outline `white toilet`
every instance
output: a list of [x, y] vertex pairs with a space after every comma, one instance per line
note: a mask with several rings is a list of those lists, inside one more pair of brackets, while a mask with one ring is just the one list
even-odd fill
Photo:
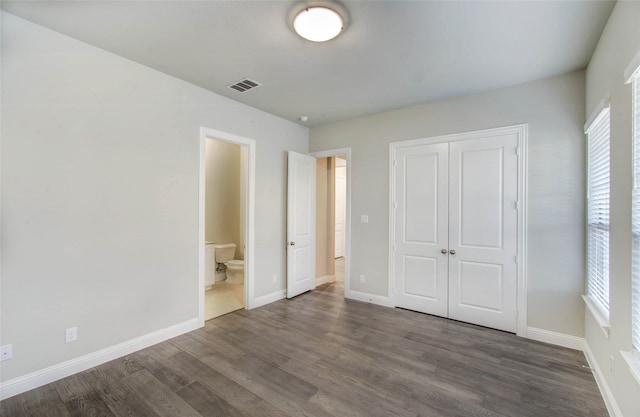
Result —
[[219, 264], [224, 264], [226, 267], [226, 282], [233, 284], [244, 284], [244, 260], [234, 260], [236, 248], [236, 244], [232, 243], [226, 244], [214, 244], [215, 252], [215, 262]]
[[244, 260], [231, 260], [225, 263], [227, 267], [226, 273], [227, 277], [226, 282], [233, 284], [244, 284]]

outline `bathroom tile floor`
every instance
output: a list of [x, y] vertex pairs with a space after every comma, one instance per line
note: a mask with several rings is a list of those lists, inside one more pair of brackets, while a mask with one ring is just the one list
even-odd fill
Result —
[[245, 297], [243, 284], [230, 284], [224, 281], [219, 281], [214, 284], [212, 289], [205, 292], [205, 320], [209, 320], [216, 317], [244, 308], [244, 303]]

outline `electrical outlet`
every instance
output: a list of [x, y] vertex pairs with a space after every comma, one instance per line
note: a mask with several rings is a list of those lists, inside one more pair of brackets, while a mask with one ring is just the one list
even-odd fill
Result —
[[75, 327], [67, 328], [65, 331], [65, 343], [68, 343], [76, 341], [78, 337], [77, 331], [77, 327], [73, 326]]
[[0, 361], [3, 361], [8, 360], [12, 358], [12, 346], [11, 344], [7, 344], [0, 347]]
[[368, 215], [362, 215], [360, 217], [361, 219], [361, 223], [367, 223], [369, 222], [369, 218]]
[[364, 284], [366, 281], [365, 275], [362, 275], [362, 273], [359, 277], [359, 279], [360, 283]]

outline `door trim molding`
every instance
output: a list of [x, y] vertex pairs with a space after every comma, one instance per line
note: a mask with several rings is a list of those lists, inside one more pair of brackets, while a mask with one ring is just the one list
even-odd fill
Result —
[[213, 129], [205, 127], [200, 127], [199, 148], [199, 187], [198, 218], [198, 321], [203, 327], [205, 314], [204, 310], [205, 306], [204, 272], [205, 264], [205, 190], [206, 164], [205, 145], [207, 139], [214, 139], [247, 147], [247, 165], [246, 169], [247, 181], [246, 187], [245, 228], [245, 309], [251, 309], [255, 307], [255, 256], [254, 246], [255, 238], [255, 177], [256, 155], [256, 140]]
[[346, 190], [345, 225], [345, 265], [344, 288], [344, 298], [358, 299], [351, 289], [350, 282], [351, 248], [351, 184], [352, 154], [352, 148], [350, 147], [311, 152], [310, 155], [316, 158], [323, 158], [344, 155], [346, 156]]
[[396, 192], [395, 179], [395, 168], [394, 163], [398, 149], [439, 143], [479, 139], [489, 136], [496, 136], [516, 134], [518, 143], [518, 201], [519, 205], [517, 227], [518, 260], [517, 271], [517, 304], [516, 335], [527, 338], [527, 276], [526, 259], [527, 228], [527, 157], [528, 123], [473, 131], [389, 143], [389, 249], [388, 292], [390, 300], [395, 307], [395, 262], [394, 251], [395, 221], [394, 198]]

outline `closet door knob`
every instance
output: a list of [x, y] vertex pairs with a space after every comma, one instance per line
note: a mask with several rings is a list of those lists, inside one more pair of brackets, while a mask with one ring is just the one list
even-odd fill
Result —
[[447, 249], [443, 249], [445, 248], [441, 249], [441, 253], [444, 254], [448, 253], [447, 252]]
[[295, 246], [295, 242], [294, 241], [290, 241], [292, 242], [289, 242], [290, 247], [291, 246]]
[[453, 249], [452, 248], [449, 252], [451, 255], [455, 255], [456, 253], [457, 252]]

